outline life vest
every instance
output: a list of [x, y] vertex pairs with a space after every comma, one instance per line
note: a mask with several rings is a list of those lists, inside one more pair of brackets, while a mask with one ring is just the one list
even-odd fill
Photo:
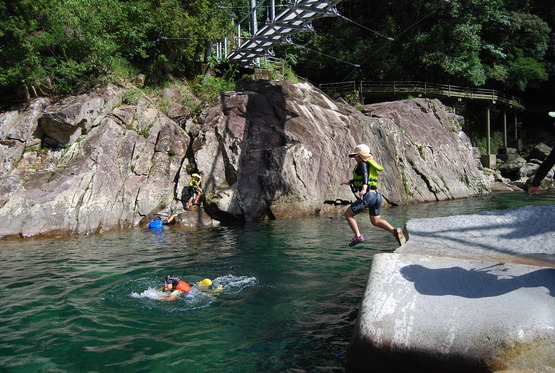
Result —
[[190, 181], [189, 186], [191, 186], [195, 188], [199, 188], [201, 184], [202, 178], [203, 177], [198, 174], [194, 173], [193, 175], [192, 173], [192, 177]]
[[190, 291], [191, 290], [191, 286], [187, 283], [184, 281], [179, 281], [176, 287], [176, 290], [179, 290], [186, 293]]
[[363, 175], [356, 172], [359, 164], [356, 165], [353, 171], [353, 184], [357, 190], [361, 190], [362, 185], [367, 184], [370, 189], [377, 189], [378, 185], [378, 171], [382, 171], [383, 167], [376, 162], [371, 158], [366, 161], [369, 165], [368, 176], [368, 180], [363, 180]]
[[161, 220], [157, 219], [150, 222], [148, 228], [151, 229], [156, 229], [160, 230], [163, 229], [163, 223]]

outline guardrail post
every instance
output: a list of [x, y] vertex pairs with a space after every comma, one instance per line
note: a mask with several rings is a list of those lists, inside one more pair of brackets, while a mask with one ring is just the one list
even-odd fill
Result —
[[205, 61], [208, 61], [209, 57], [211, 57], [212, 53], [212, 42], [211, 40], [207, 40], [206, 42], [205, 57]]
[[487, 150], [486, 148], [487, 154], [486, 152], [487, 155], [491, 154], [491, 127], [490, 112], [490, 108], [488, 105], [487, 110], [486, 123], [487, 135], [486, 144]]
[[481, 160], [484, 167], [491, 168], [496, 165], [496, 155], [491, 155], [491, 133], [490, 110], [490, 106], [487, 107], [486, 118], [487, 135], [486, 140], [486, 154], [481, 156]]
[[507, 115], [506, 110], [503, 110], [503, 148], [498, 149], [498, 152], [499, 158], [505, 161], [508, 159], [508, 155], [509, 153], [508, 149], [507, 132]]
[[518, 139], [518, 129], [517, 112], [515, 112], [514, 115], [514, 140], [513, 138], [510, 142], [512, 147], [516, 148], [518, 150], [516, 151], [521, 151], [522, 147], [522, 139]]
[[518, 133], [517, 124], [518, 126], [517, 118], [517, 114], [515, 111], [514, 118], [514, 138], [515, 140], [518, 139]]
[[506, 149], [508, 147], [507, 136], [507, 119], [506, 110], [504, 110], [503, 113], [503, 136], [504, 134], [503, 140], [503, 144]]

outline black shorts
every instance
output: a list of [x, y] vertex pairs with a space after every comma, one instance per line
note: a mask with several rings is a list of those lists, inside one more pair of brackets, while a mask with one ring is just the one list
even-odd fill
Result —
[[382, 196], [379, 192], [367, 192], [362, 200], [358, 200], [352, 203], [350, 207], [355, 215], [367, 208], [369, 209], [369, 216], [380, 216], [381, 210], [381, 206], [383, 201]]
[[196, 188], [192, 186], [188, 186], [187, 190], [189, 197], [193, 197], [200, 193], [200, 191]]

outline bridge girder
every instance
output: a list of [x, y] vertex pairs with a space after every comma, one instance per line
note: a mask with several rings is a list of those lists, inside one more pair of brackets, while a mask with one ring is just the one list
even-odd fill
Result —
[[226, 57], [230, 62], [240, 64], [246, 67], [256, 67], [258, 64], [258, 59], [263, 56], [272, 54], [274, 46], [281, 44], [289, 43], [292, 35], [300, 32], [304, 32], [313, 30], [312, 21], [319, 18], [335, 16], [337, 15], [336, 5], [343, 0], [298, 0], [289, 5], [271, 21], [264, 26], [240, 45], [232, 50]]

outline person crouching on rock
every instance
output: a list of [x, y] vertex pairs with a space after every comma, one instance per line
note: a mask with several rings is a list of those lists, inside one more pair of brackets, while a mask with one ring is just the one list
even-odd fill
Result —
[[194, 205], [199, 205], [199, 201], [202, 191], [201, 185], [204, 174], [201, 170], [197, 173], [193, 173], [191, 180], [187, 189], [188, 194], [189, 198], [185, 207], [185, 210], [190, 210], [191, 202]]
[[386, 230], [393, 234], [401, 246], [405, 242], [405, 238], [400, 228], [395, 228], [385, 220], [380, 218], [381, 207], [383, 199], [381, 194], [378, 190], [378, 171], [382, 171], [383, 167], [374, 160], [367, 145], [360, 143], [349, 156], [355, 159], [357, 163], [353, 171], [353, 180], [342, 182], [341, 185], [352, 185], [354, 193], [358, 193], [356, 202], [355, 200], [346, 211], [344, 215], [355, 236], [348, 245], [351, 247], [365, 240], [363, 236], [360, 232], [358, 226], [355, 216], [367, 208], [369, 209], [369, 213], [370, 221], [373, 225]]
[[189, 284], [184, 281], [181, 281], [179, 277], [175, 275], [169, 275], [164, 278], [164, 283], [162, 291], [166, 294], [168, 294], [164, 297], [158, 299], [164, 301], [171, 301], [175, 300], [180, 296], [189, 292], [191, 288]]

